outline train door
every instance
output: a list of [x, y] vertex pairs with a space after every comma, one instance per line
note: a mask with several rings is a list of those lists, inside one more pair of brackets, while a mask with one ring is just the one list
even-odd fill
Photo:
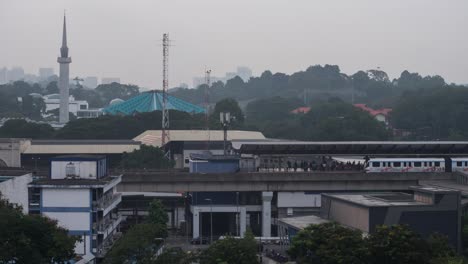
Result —
[[452, 160], [448, 157], [443, 158], [445, 159], [445, 172], [452, 172]]

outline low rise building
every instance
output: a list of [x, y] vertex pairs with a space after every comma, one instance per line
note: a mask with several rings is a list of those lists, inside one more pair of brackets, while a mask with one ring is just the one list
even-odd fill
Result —
[[332, 193], [322, 194], [320, 213], [314, 216], [304, 216], [278, 219], [280, 236], [291, 238], [296, 233], [310, 224], [316, 224], [328, 221], [333, 221], [350, 228], [360, 230], [365, 233], [373, 233], [379, 225], [392, 225], [405, 224], [425, 238], [434, 233], [446, 235], [449, 241], [455, 248], [460, 249], [461, 243], [461, 214], [462, 210], [461, 195], [459, 191], [437, 187], [419, 186], [410, 188], [414, 194], [395, 192], [365, 193]]
[[119, 214], [117, 207], [121, 201], [121, 194], [116, 192], [116, 186], [121, 180], [121, 176], [108, 176], [106, 157], [102, 156], [72, 155], [74, 156], [59, 156], [50, 160], [50, 176], [46, 179], [38, 179], [29, 184], [29, 213], [34, 214], [41, 214], [57, 221], [60, 226], [68, 229], [70, 235], [80, 236], [82, 240], [76, 244], [75, 249], [76, 254], [87, 259], [102, 258], [110, 248], [115, 240], [120, 235], [119, 228], [122, 218]]

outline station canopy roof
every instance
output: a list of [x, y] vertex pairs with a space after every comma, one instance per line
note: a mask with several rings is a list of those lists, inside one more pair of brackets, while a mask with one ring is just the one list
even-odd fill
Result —
[[[224, 141], [224, 131], [222, 130], [170, 130], [170, 141], [173, 142], [177, 141], [194, 142], [203, 142], [208, 141], [212, 142], [217, 141]], [[227, 141], [236, 140], [252, 140], [256, 141], [261, 140], [266, 140], [265, 136], [261, 132], [253, 131], [229, 130], [227, 133]], [[135, 141], [141, 142], [142, 144], [155, 146], [160, 147], [162, 143], [161, 140], [162, 130], [147, 130], [133, 139]]]
[[332, 142], [328, 141], [320, 142], [295, 141], [281, 140], [270, 140], [248, 141], [238, 140], [232, 142], [233, 148], [243, 154], [270, 155], [283, 155], [287, 154], [292, 155], [296, 154], [305, 155], [309, 154], [326, 155], [380, 155], [384, 156], [391, 155], [405, 155], [428, 156], [468, 156], [468, 141], [338, 141]]
[[[150, 112], [155, 111], [162, 110], [163, 97], [163, 93], [160, 91], [147, 91], [149, 92], [144, 92], [134, 97], [122, 102], [118, 102], [111, 105], [103, 109], [103, 113], [114, 115], [131, 115], [135, 113]], [[168, 95], [167, 100], [167, 109], [172, 110], [176, 110], [191, 113], [204, 113], [205, 109], [199, 106], [190, 103], [170, 95]]]

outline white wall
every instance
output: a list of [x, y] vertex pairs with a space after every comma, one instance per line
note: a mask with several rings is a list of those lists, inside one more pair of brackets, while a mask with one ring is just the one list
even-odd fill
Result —
[[43, 216], [44, 215], [50, 218], [58, 221], [58, 225], [67, 229], [73, 231], [77, 230], [86, 231], [90, 230], [90, 212], [43, 212]]
[[[84, 237], [82, 234], [81, 239], [82, 237], [82, 242], [77, 242], [75, 245], [75, 253], [79, 255], [83, 255], [90, 254], [91, 252], [91, 240], [89, 235], [85, 235]], [[86, 254], [85, 252], [85, 246], [86, 247]]]
[[321, 195], [319, 194], [306, 194], [303, 192], [278, 192], [278, 197], [277, 206], [280, 207], [292, 207], [290, 208], [299, 207], [320, 207], [321, 205]]
[[23, 207], [23, 213], [27, 214], [29, 209], [28, 208], [29, 203], [28, 200], [28, 185], [32, 180], [32, 174], [27, 174], [23, 176], [18, 176], [6, 181], [0, 183], [0, 193], [4, 199], [7, 199], [10, 203], [14, 203]]
[[42, 207], [90, 207], [90, 193], [89, 189], [42, 189]]
[[[72, 161], [72, 162], [75, 166], [76, 173], [82, 178], [89, 179], [96, 179], [96, 170], [97, 162], [95, 161]], [[66, 166], [71, 162], [69, 161], [52, 161], [51, 168], [51, 178], [54, 179], [64, 179], [66, 176]]]

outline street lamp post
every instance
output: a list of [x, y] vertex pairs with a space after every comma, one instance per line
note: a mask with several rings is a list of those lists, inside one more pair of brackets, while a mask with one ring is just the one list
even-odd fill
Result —
[[212, 243], [213, 235], [213, 231], [212, 214], [212, 208], [213, 202], [212, 204], [212, 199], [208, 198], [206, 198], [205, 201], [209, 201], [210, 203], [210, 246]]

